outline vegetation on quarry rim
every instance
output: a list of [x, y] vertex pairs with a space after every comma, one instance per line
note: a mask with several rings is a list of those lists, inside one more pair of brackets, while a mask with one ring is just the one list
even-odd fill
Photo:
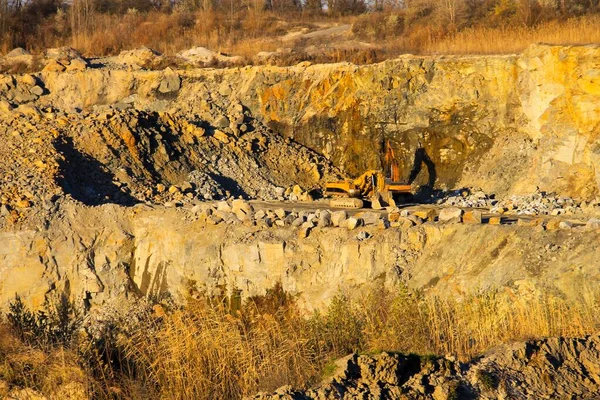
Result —
[[454, 355], [465, 361], [499, 344], [536, 337], [562, 336], [579, 337], [597, 331], [599, 326], [597, 294], [583, 290], [580, 302], [568, 302], [551, 295], [533, 295], [529, 298], [516, 297], [506, 290], [469, 297], [461, 302], [447, 298], [431, 297], [399, 287], [391, 290], [378, 287], [362, 297], [351, 299], [343, 293], [335, 297], [325, 312], [306, 315], [300, 312], [293, 298], [278, 285], [263, 295], [241, 303], [235, 298], [204, 296], [191, 287], [187, 306], [178, 307], [165, 300], [160, 303], [138, 302], [126, 311], [103, 317], [95, 325], [80, 319], [74, 308], [64, 298], [47, 304], [45, 310], [33, 313], [15, 299], [2, 328], [0, 376], [2, 395], [24, 387], [54, 396], [70, 384], [70, 390], [92, 398], [172, 398], [229, 399], [264, 391], [272, 391], [281, 386], [308, 387], [332, 371], [331, 361], [352, 352], [377, 353], [383, 350], [428, 355]]
[[[596, 43], [600, 41], [597, 1], [570, 0], [558, 2], [498, 0], [450, 0], [442, 2], [431, 0], [415, 0], [407, 2], [310, 0], [302, 2], [283, 0], [260, 2], [235, 2], [230, 0], [157, 2], [146, 0], [119, 1], [111, 0], [79, 0], [69, 3], [58, 0], [37, 0], [24, 3], [5, 1], [0, 9], [0, 52], [5, 54], [19, 46], [37, 53], [51, 47], [72, 46], [88, 56], [116, 55], [122, 50], [147, 46], [169, 56], [196, 45], [240, 57], [236, 65], [273, 63], [290, 66], [301, 61], [372, 63], [407, 53], [420, 54], [480, 54], [520, 52], [533, 43], [574, 44]], [[262, 52], [279, 53], [275, 59], [255, 57]]]

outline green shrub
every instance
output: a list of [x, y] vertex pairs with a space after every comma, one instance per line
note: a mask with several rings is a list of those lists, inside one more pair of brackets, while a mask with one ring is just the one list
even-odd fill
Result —
[[31, 345], [43, 346], [50, 345], [68, 345], [81, 324], [81, 318], [72, 303], [66, 295], [62, 293], [54, 303], [47, 300], [44, 304], [44, 308], [34, 312], [30, 311], [17, 294], [15, 300], [9, 303], [9, 311], [7, 314], [7, 319], [11, 327], [20, 339]]

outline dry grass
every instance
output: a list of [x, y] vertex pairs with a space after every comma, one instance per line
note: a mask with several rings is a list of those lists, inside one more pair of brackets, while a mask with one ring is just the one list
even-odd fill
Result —
[[322, 366], [318, 352], [310, 338], [306, 321], [292, 307], [265, 314], [247, 308], [242, 317], [236, 317], [203, 301], [194, 301], [184, 310], [178, 310], [159, 320], [148, 321], [149, 325], [134, 332], [133, 336], [120, 338], [126, 358], [133, 361], [139, 372], [138, 379], [143, 382], [143, 386], [157, 388], [153, 397], [177, 399], [231, 399], [254, 393], [260, 390], [273, 390], [282, 385], [289, 384], [303, 386], [317, 378]]
[[84, 388], [88, 385], [89, 376], [79, 363], [78, 355], [72, 351], [61, 348], [48, 348], [40, 349], [24, 343], [13, 334], [7, 325], [0, 323], [0, 381], [7, 385], [0, 385], [0, 398], [4, 398], [13, 387], [22, 388], [30, 388], [45, 393], [58, 393], [62, 385], [66, 383], [76, 384]]
[[[25, 45], [29, 50], [38, 53], [49, 47], [72, 46], [87, 56], [115, 55], [124, 50], [147, 46], [169, 56], [198, 45], [226, 54], [242, 56], [247, 62], [260, 63], [254, 56], [261, 51], [270, 52], [287, 49], [274, 63], [288, 66], [305, 60], [317, 63], [346, 61], [361, 64], [377, 62], [403, 54], [497, 54], [518, 53], [534, 43], [575, 44], [600, 43], [600, 15], [593, 14], [570, 18], [554, 16], [531, 26], [511, 20], [499, 21], [484, 13], [484, 17], [472, 17], [457, 29], [450, 29], [434, 15], [420, 15], [408, 10], [369, 13], [358, 16], [318, 16], [302, 13], [279, 14], [251, 9], [237, 12], [233, 16], [224, 11], [206, 10], [188, 11], [176, 9], [170, 13], [155, 11], [116, 14], [93, 12], [84, 23], [73, 25], [71, 10], [44, 19], [22, 44], [10, 35], [0, 36], [0, 53], [6, 53], [17, 45]], [[352, 24], [351, 36], [343, 38], [300, 39], [288, 41], [282, 39], [288, 32], [331, 27], [343, 24]], [[353, 47], [357, 41], [368, 43], [372, 46], [361, 50]], [[323, 51], [318, 53], [306, 51], [311, 47], [323, 47]], [[349, 39], [347, 51], [339, 42]]]
[[454, 354], [465, 361], [497, 345], [508, 342], [542, 337], [561, 336], [576, 337], [598, 332], [600, 325], [598, 295], [590, 291], [578, 301], [568, 301], [558, 296], [542, 295], [523, 297], [517, 296], [510, 291], [492, 292], [475, 296], [459, 301], [451, 298], [425, 297], [403, 291], [395, 294], [382, 290], [370, 294], [359, 309], [364, 310], [365, 330], [365, 349], [384, 349], [425, 354]]
[[62, 383], [73, 380], [82, 384], [94, 398], [172, 399], [229, 399], [264, 391], [271, 391], [282, 385], [305, 387], [318, 381], [331, 360], [355, 351], [372, 352], [386, 350], [423, 354], [455, 354], [465, 361], [501, 343], [538, 337], [557, 336], [581, 336], [599, 331], [598, 295], [594, 292], [583, 293], [580, 301], [567, 301], [558, 296], [544, 295], [517, 297], [510, 291], [492, 292], [459, 301], [447, 298], [429, 297], [401, 288], [391, 291], [380, 288], [355, 301], [341, 295], [335, 297], [326, 312], [305, 316], [297, 309], [292, 298], [277, 287], [264, 297], [251, 299], [242, 306], [215, 299], [190, 300], [186, 307], [164, 312], [143, 312], [135, 318], [137, 322], [126, 329], [119, 323], [106, 330], [103, 338], [93, 340], [82, 338], [67, 351], [55, 347], [42, 349], [25, 345], [3, 330], [0, 342], [0, 378], [14, 386], [31, 387], [45, 394], [56, 393]]
[[466, 29], [447, 37], [437, 38], [432, 38], [423, 45], [422, 53], [431, 54], [500, 54], [519, 53], [532, 44], [539, 43], [570, 45], [600, 43], [600, 16], [586, 16], [588, 17], [575, 18], [564, 21], [551, 21], [532, 27], [515, 25], [498, 28], [489, 28], [483, 27]]

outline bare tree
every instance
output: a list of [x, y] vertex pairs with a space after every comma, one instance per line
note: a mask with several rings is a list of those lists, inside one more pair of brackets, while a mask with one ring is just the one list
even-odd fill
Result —
[[0, 0], [0, 33], [3, 37], [6, 34], [8, 25], [7, 23], [9, 19], [9, 4], [8, 0]]
[[94, 6], [94, 0], [74, 0], [71, 7], [70, 12], [71, 22], [71, 26], [73, 34], [83, 33], [87, 33], [91, 31], [93, 22]]
[[465, 0], [439, 0], [438, 6], [439, 14], [441, 17], [443, 22], [448, 24], [451, 30], [455, 30], [459, 24], [458, 23], [460, 18], [465, 14], [466, 8]]

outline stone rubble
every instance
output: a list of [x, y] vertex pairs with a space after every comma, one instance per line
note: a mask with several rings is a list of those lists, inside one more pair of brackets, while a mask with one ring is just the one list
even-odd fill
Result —
[[593, 335], [581, 338], [548, 338], [502, 345], [493, 349], [487, 354], [466, 363], [459, 362], [453, 357], [423, 357], [385, 352], [375, 355], [364, 355], [352, 354], [336, 361], [334, 374], [313, 388], [303, 390], [285, 386], [270, 394], [262, 393], [244, 398], [258, 400], [322, 400], [348, 398], [375, 399], [430, 399], [435, 400], [458, 399], [491, 399], [578, 398], [596, 398], [600, 388], [597, 366], [600, 362], [600, 336]]
[[[57, 201], [69, 196], [87, 205], [111, 203], [126, 205], [141, 203], [178, 207], [203, 201], [243, 198], [270, 200], [312, 200], [311, 190], [322, 186], [324, 181], [341, 179], [340, 173], [327, 160], [306, 148], [274, 133], [257, 121], [241, 106], [227, 110], [216, 101], [209, 103], [206, 110], [191, 114], [143, 111], [103, 106], [84, 111], [66, 112], [50, 107], [38, 107], [30, 103], [38, 97], [39, 82], [32, 75], [0, 78], [0, 97], [4, 94], [5, 113], [0, 115], [0, 176], [0, 225], [17, 223], [34, 214], [38, 214], [32, 226], [44, 219], [43, 215], [53, 210]], [[220, 130], [214, 126], [221, 117], [237, 122]], [[249, 210], [237, 210], [235, 218], [245, 220]], [[244, 133], [236, 131], [241, 121], [246, 126]], [[170, 82], [165, 87], [172, 87], [177, 83]], [[320, 225], [329, 225], [326, 219]]]
[[566, 215], [575, 215], [595, 213], [600, 213], [600, 197], [588, 202], [541, 191], [537, 191], [529, 195], [513, 195], [499, 200], [494, 194], [488, 194], [481, 190], [470, 188], [465, 189], [455, 190], [440, 196], [435, 200], [436, 204], [446, 206], [452, 206], [464, 208], [488, 208], [492, 214], [523, 215], [547, 215], [551, 216]]

